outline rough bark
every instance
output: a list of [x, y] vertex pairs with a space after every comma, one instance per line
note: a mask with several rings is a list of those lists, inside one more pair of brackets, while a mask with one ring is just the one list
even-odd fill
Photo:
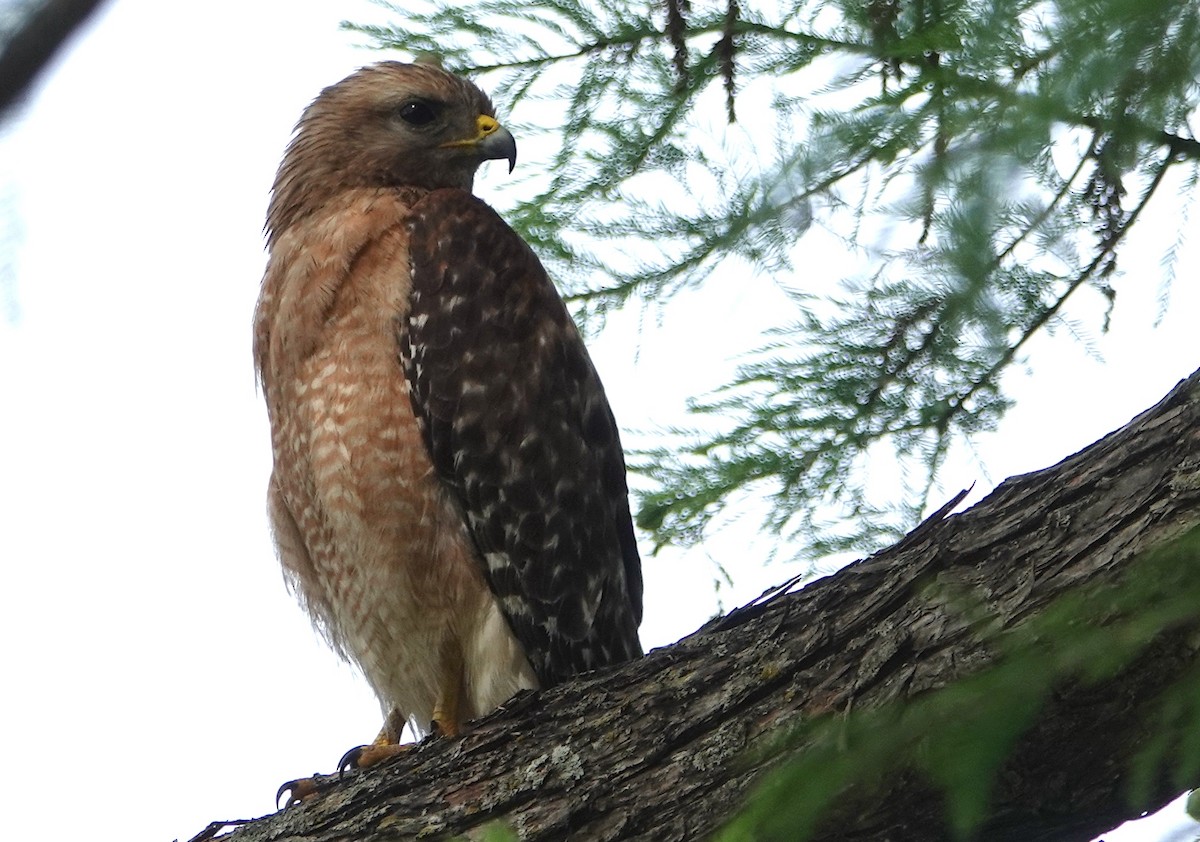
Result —
[[[530, 840], [684, 840], [708, 838], [736, 812], [762, 771], [745, 762], [747, 748], [801, 719], [907, 701], [984, 669], [998, 657], [978, 626], [937, 594], [971, 592], [992, 620], [1007, 627], [1037, 615], [1058, 598], [1093, 583], [1114, 580], [1150, 551], [1200, 523], [1200, 377], [1198, 372], [1127, 426], [1053, 467], [1007, 480], [982, 502], [962, 514], [933, 517], [896, 546], [813, 583], [759, 600], [636, 662], [515, 699], [458, 739], [430, 739], [382, 768], [350, 774], [312, 802], [255, 821], [231, 834], [236, 841], [479, 837], [488, 823], [499, 819]], [[1161, 635], [1125, 672], [1101, 684], [1059, 687], [998, 774], [989, 820], [979, 835], [992, 840], [1089, 839], [1132, 815], [1123, 798], [1129, 758], [1147, 736], [1144, 703], [1196, 661], [1196, 634]], [[884, 793], [846, 792], [816, 839], [948, 839], [941, 801], [918, 774], [901, 773], [887, 780]], [[1175, 794], [1164, 781], [1153, 794], [1158, 804]]]

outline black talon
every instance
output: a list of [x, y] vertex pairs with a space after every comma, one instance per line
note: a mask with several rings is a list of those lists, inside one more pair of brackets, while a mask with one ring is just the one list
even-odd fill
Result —
[[284, 806], [285, 808], [300, 805], [307, 796], [316, 793], [317, 786], [313, 778], [303, 778], [285, 782], [277, 791], [276, 798], [276, 805], [278, 811], [280, 798], [287, 792], [292, 793]]
[[[289, 792], [297, 782], [296, 780], [286, 782], [279, 787], [276, 794], [276, 807], [278, 811], [280, 808], [280, 800], [285, 792]], [[288, 806], [291, 806], [291, 799], [289, 799]]]
[[340, 780], [347, 769], [358, 767], [358, 762], [364, 752], [365, 746], [358, 746], [347, 751], [340, 760], [338, 766], [338, 776]]

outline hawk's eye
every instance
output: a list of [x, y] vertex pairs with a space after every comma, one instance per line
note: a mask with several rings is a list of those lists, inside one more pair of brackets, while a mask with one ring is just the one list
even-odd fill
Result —
[[401, 119], [414, 126], [424, 126], [435, 120], [437, 115], [435, 110], [430, 104], [420, 101], [409, 101], [400, 106], [398, 114]]

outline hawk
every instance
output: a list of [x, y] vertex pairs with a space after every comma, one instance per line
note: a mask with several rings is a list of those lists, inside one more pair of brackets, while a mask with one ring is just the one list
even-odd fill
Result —
[[[366, 67], [322, 91], [301, 117], [273, 184], [266, 226], [269, 258], [255, 314], [253, 355], [269, 414], [274, 462], [267, 500], [273, 533], [286, 578], [333, 649], [358, 665], [380, 700], [386, 720], [371, 757], [387, 756], [406, 720], [419, 733], [457, 734], [464, 722], [491, 711], [519, 691], [549, 686], [573, 674], [638, 657], [643, 588], [618, 430], [593, 363], [566, 308], [533, 251], [491, 208], [472, 194], [473, 176], [483, 160], [516, 160], [515, 139], [496, 119], [491, 101], [475, 85], [432, 65], [385, 62]], [[369, 763], [369, 745], [350, 762]]]

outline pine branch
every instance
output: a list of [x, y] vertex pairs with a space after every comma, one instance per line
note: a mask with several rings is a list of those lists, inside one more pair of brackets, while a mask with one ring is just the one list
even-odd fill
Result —
[[[467, 4], [433, 3], [433, 12], [407, 11], [401, 28], [379, 33], [380, 40], [408, 49], [448, 42], [457, 67], [500, 74], [536, 125], [560, 139], [545, 189], [507, 215], [541, 255], [586, 322], [634, 300], [661, 306], [680, 291], [699, 287], [715, 274], [752, 266], [786, 286], [812, 218], [873, 259], [861, 276], [844, 278], [839, 314], [807, 318], [812, 301], [797, 301], [802, 315], [740, 369], [734, 383], [692, 407], [699, 413], [725, 416], [718, 433], [647, 453], [643, 466], [660, 487], [643, 498], [642, 524], [656, 526], [656, 540], [699, 539], [732, 492], [751, 487], [769, 496], [768, 527], [792, 529], [813, 547], [829, 547], [816, 508], [831, 504], [869, 515], [847, 541], [880, 535], [920, 509], [911, 499], [889, 514], [868, 505], [860, 472], [879, 444], [919, 455], [926, 494], [950, 444], [996, 425], [1009, 405], [998, 381], [1031, 338], [1061, 318], [1080, 287], [1092, 286], [1111, 301], [1117, 252], [1165, 173], [1162, 163], [1198, 170], [1200, 146], [1187, 127], [1200, 99], [1193, 70], [1200, 58], [1200, 10], [1189, 0], [1167, 0], [1137, 10], [1122, 0], [1065, 0], [1047, 17], [1041, 0], [1016, 0], [1001, 5], [879, 1], [818, 8], [812, 4], [684, 3], [481, 0]], [[716, 96], [744, 135], [784, 137], [783, 149], [752, 141], [747, 155], [726, 157], [723, 139], [692, 118]], [[1050, 151], [1061, 136], [1088, 146], [1070, 174], [1059, 175]], [[868, 252], [875, 222], [898, 232], [911, 247]], [[1133, 213], [1121, 205], [1121, 192], [1132, 184], [1151, 186]], [[680, 185], [687, 200], [676, 208], [660, 199], [664, 177]], [[567, 113], [561, 128], [537, 121], [544, 101]], [[778, 111], [758, 107], [765, 84], [775, 94]], [[652, 250], [660, 255], [632, 265], [627, 256]], [[753, 89], [756, 109], [735, 107]]]
[[952, 411], [959, 412], [978, 391], [986, 386], [994, 386], [1003, 370], [1012, 363], [1020, 349], [1059, 314], [1070, 297], [1087, 282], [1091, 280], [1115, 251], [1121, 241], [1148, 204], [1172, 164], [1172, 156], [1168, 155], [1157, 169], [1153, 178], [1135, 209], [1129, 214], [1125, 223], [1110, 240], [1106, 241], [1090, 263], [1074, 278], [1063, 292], [1059, 294], [1051, 306], [1045, 309], [1022, 333], [1019, 339], [1011, 344], [984, 376], [965, 392], [951, 399], [950, 404]]

